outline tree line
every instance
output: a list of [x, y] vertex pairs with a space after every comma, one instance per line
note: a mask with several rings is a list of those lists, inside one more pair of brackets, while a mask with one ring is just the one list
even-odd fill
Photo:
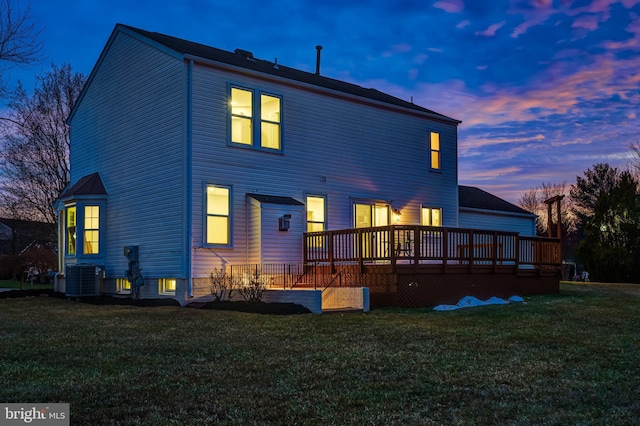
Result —
[[524, 193], [518, 203], [522, 208], [537, 215], [537, 234], [546, 236], [548, 228], [558, 226], [553, 223], [548, 223], [546, 200], [557, 195], [565, 195], [562, 207], [561, 224], [564, 259], [575, 259], [589, 273], [592, 280], [612, 282], [627, 282], [640, 283], [640, 144], [633, 144], [630, 148], [633, 154], [633, 158], [626, 169], [618, 169], [606, 163], [599, 163], [586, 170], [582, 176], [578, 176], [574, 185], [545, 183]]

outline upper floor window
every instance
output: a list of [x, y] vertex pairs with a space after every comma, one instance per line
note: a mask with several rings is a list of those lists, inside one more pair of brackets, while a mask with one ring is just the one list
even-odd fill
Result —
[[281, 111], [280, 102], [280, 98], [274, 96], [262, 94], [261, 97], [261, 147], [279, 150], [280, 148], [280, 117]]
[[421, 224], [424, 226], [442, 226], [442, 208], [424, 207], [423, 205], [421, 215]]
[[99, 206], [84, 206], [84, 245], [83, 254], [98, 254], [99, 250], [100, 217]]
[[230, 223], [230, 188], [208, 185], [206, 189], [206, 243], [217, 245], [229, 245], [231, 228]]
[[431, 169], [436, 170], [441, 170], [441, 153], [440, 134], [436, 132], [430, 132], [430, 155]]
[[260, 93], [245, 88], [231, 87], [230, 93], [231, 143], [270, 150], [281, 150], [281, 130], [282, 126], [281, 117], [281, 98], [272, 94]]
[[253, 145], [253, 132], [252, 128], [253, 106], [253, 91], [236, 88], [231, 88], [231, 142], [248, 145]]

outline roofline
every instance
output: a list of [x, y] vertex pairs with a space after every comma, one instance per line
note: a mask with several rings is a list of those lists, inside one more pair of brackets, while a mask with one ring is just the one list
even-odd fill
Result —
[[421, 117], [426, 117], [449, 124], [459, 125], [462, 121], [439, 114], [434, 114], [404, 107], [392, 104], [387, 102], [379, 101], [369, 98], [352, 94], [297, 80], [265, 73], [215, 60], [202, 57], [190, 54], [184, 54], [184, 60], [192, 60], [203, 64], [265, 80], [272, 81], [287, 85], [301, 88], [305, 90], [330, 96], [354, 102], [366, 104], [385, 109], [392, 110]]
[[169, 48], [130, 29], [127, 25], [123, 24], [117, 23], [111, 33], [89, 75], [81, 92], [65, 122], [69, 125], [74, 116], [76, 111], [85, 95], [88, 88], [90, 86], [108, 51], [115, 40], [117, 34], [121, 32], [138, 40], [142, 41], [159, 49], [179, 60], [184, 56]]
[[482, 209], [478, 208], [466, 207], [459, 204], [459, 211], [466, 211], [474, 213], [493, 214], [499, 213], [504, 215], [525, 218], [537, 218], [536, 214], [530, 213], [525, 213], [513, 212], [502, 210]]
[[[85, 84], [72, 110], [66, 120], [67, 125], [71, 122], [88, 89], [118, 33], [123, 33], [152, 46], [180, 60], [185, 61], [191, 60], [204, 64], [266, 80], [297, 87], [309, 91], [322, 94], [326, 94], [333, 97], [358, 103], [366, 104], [380, 108], [412, 115], [458, 126], [462, 121], [437, 113], [431, 113], [365, 97], [293, 79], [265, 73], [219, 61], [177, 51], [138, 32], [135, 27], [131, 27], [127, 25], [118, 23], [114, 28], [89, 75]], [[336, 80], [343, 83], [347, 82]]]

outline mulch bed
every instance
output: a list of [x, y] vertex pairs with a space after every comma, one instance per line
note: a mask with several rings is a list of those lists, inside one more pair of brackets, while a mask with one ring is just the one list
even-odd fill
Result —
[[[180, 306], [180, 303], [173, 299], [168, 298], [150, 299], [133, 299], [129, 297], [117, 297], [105, 295], [99, 296], [71, 297], [59, 292], [48, 289], [42, 290], [30, 290], [15, 290], [0, 292], [0, 299], [13, 298], [40, 297], [54, 297], [72, 300], [93, 305], [121, 305], [145, 307], [174, 306]], [[187, 305], [188, 307], [204, 309], [223, 310], [227, 310], [251, 313], [279, 315], [285, 315], [304, 314], [311, 313], [306, 307], [292, 303], [272, 303], [256, 302], [234, 301], [212, 301], [208, 302], [191, 303]]]

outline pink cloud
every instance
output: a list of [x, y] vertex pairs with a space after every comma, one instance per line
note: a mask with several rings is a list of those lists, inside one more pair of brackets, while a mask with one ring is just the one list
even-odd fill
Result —
[[497, 31], [505, 25], [506, 21], [502, 21], [502, 22], [490, 25], [486, 30], [476, 32], [475, 34], [480, 36], [493, 37]]
[[464, 9], [464, 4], [462, 0], [442, 0], [436, 2], [433, 6], [437, 8], [441, 9], [449, 13], [461, 13]]
[[456, 25], [457, 30], [458, 29], [462, 29], [466, 27], [472, 23], [468, 20], [464, 20], [462, 21]]
[[586, 15], [575, 19], [572, 24], [572, 28], [583, 28], [590, 31], [596, 30], [599, 26], [600, 18], [596, 16], [592, 15]]
[[626, 49], [630, 49], [636, 47], [638, 44], [636, 39], [632, 38], [622, 42], [607, 41], [603, 43], [603, 46], [607, 49], [613, 50]]

